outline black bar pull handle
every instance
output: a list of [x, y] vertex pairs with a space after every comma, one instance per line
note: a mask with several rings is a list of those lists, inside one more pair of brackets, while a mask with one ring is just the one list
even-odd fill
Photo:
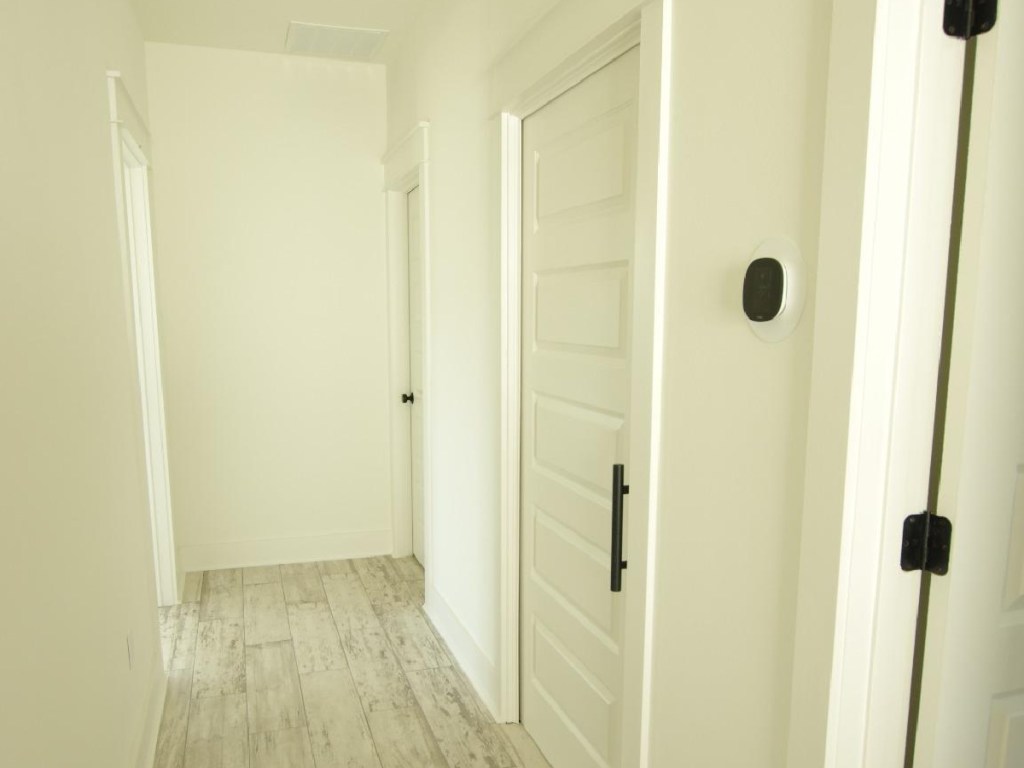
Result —
[[622, 592], [622, 571], [627, 568], [627, 562], [622, 559], [623, 541], [623, 497], [629, 493], [629, 486], [624, 483], [624, 465], [620, 464], [613, 465], [611, 532], [611, 592]]

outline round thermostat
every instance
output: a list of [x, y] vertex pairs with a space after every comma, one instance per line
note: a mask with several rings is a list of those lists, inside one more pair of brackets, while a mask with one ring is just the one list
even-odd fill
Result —
[[801, 317], [805, 300], [805, 269], [799, 249], [792, 241], [784, 238], [773, 238], [763, 242], [757, 249], [746, 271], [743, 284], [742, 301], [743, 311], [752, 330], [758, 337], [767, 342], [778, 342], [789, 336], [798, 324]]

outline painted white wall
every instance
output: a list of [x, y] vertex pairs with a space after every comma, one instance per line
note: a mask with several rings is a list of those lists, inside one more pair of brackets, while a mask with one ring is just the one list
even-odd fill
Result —
[[[151, 763], [163, 689], [138, 386], [127, 271], [119, 248], [106, 70], [119, 69], [143, 112], [146, 102], [142, 37], [127, 1], [7, 0], [0, 4], [0, 372], [0, 571], [0, 713], [0, 765], [13, 766], [143, 767]], [[134, 644], [134, 671], [129, 671], [127, 646], [129, 632]]]
[[815, 308], [812, 294], [800, 325], [789, 339], [773, 345], [759, 340], [747, 325], [739, 302], [744, 271], [760, 241], [771, 236], [785, 236], [800, 246], [812, 286], [816, 270], [830, 13], [830, 2], [794, 0], [781, 4], [705, 4], [677, 1], [674, 17], [663, 421], [654, 623], [652, 765], [784, 766], [786, 757], [812, 339]]
[[186, 570], [386, 553], [391, 550], [387, 391], [387, 297], [381, 157], [385, 146], [386, 95], [384, 66], [152, 43], [146, 45], [153, 141], [156, 268], [173, 499], [179, 562]]
[[[785, 765], [804, 474], [814, 296], [796, 333], [777, 345], [758, 341], [745, 322], [740, 303], [741, 276], [757, 245], [765, 238], [784, 235], [800, 245], [813, 284], [818, 230], [830, 4], [805, 0], [770, 7], [698, 4], [674, 2], [666, 352], [661, 503], [656, 578], [652, 765]], [[564, 0], [526, 32], [506, 18], [500, 30], [492, 23], [516, 4], [496, 1], [486, 3], [434, 2], [405, 50], [395, 55], [389, 75], [389, 117], [393, 141], [418, 120], [431, 121], [431, 215], [435, 428], [435, 466], [433, 587], [439, 600], [475, 643], [477, 656], [493, 663], [497, 650], [497, 336], [497, 113], [503, 104], [633, 7], [629, 0]], [[494, 689], [492, 677], [472, 676], [486, 700]]]

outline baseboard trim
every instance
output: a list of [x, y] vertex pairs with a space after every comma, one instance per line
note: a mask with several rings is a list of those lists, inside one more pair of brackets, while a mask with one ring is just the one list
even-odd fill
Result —
[[136, 765], [140, 768], [153, 768], [159, 731], [162, 719], [168, 684], [168, 677], [163, 668], [162, 656], [158, 645], [149, 700], [147, 706], [146, 719], [137, 753]]
[[493, 717], [500, 722], [498, 715], [498, 679], [496, 666], [485, 654], [445, 600], [429, 583], [426, 588], [424, 611], [455, 657], [456, 661]]
[[392, 534], [389, 530], [332, 533], [314, 536], [181, 545], [176, 551], [184, 572], [208, 570], [367, 557], [391, 554], [393, 545]]

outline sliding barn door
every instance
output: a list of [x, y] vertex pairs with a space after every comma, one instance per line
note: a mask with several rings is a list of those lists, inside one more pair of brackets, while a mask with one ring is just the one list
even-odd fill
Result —
[[592, 768], [621, 765], [623, 594], [609, 591], [611, 481], [614, 463], [629, 466], [629, 420], [638, 66], [639, 54], [635, 48], [526, 119], [523, 125], [522, 429], [521, 708], [523, 724], [555, 768]]

